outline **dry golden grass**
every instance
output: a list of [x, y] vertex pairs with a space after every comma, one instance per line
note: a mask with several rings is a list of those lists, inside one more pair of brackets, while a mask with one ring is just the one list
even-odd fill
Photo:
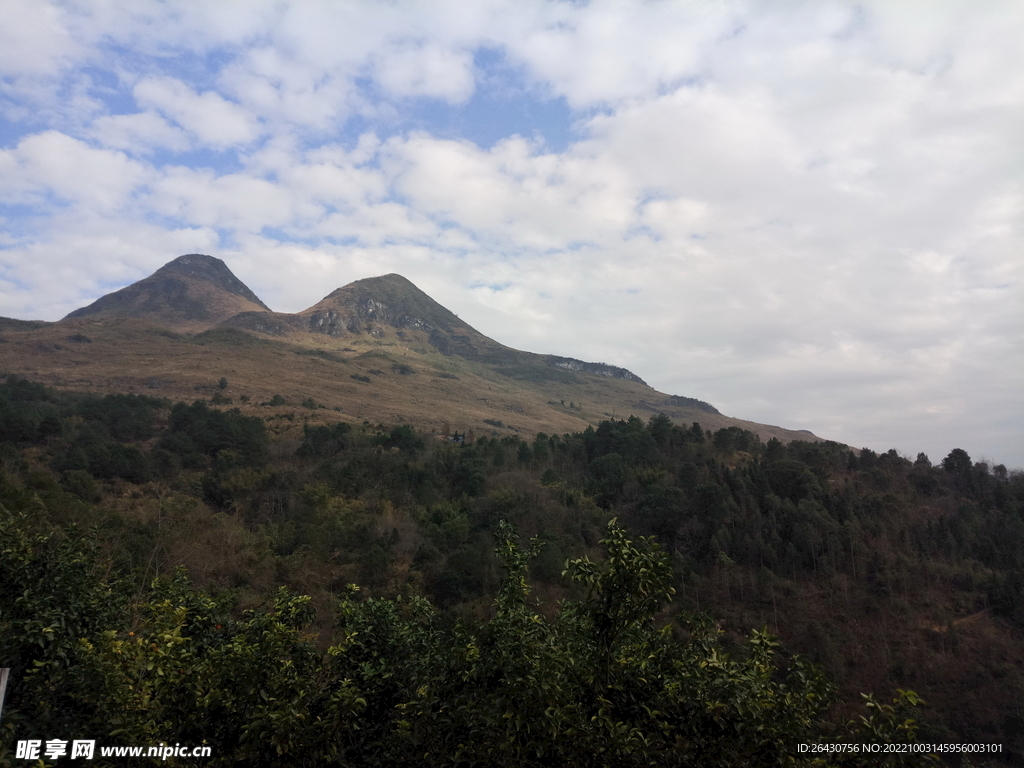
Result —
[[[438, 432], [446, 422], [454, 431], [501, 435], [574, 432], [609, 418], [648, 417], [661, 411], [685, 426], [695, 421], [712, 431], [733, 425], [757, 432], [763, 440], [817, 439], [807, 433], [749, 422], [673, 403], [670, 397], [645, 385], [612, 377], [552, 369], [541, 356], [510, 350], [486, 339], [499, 353], [499, 364], [437, 352], [424, 332], [378, 327], [376, 337], [365, 334], [336, 337], [302, 332], [281, 339], [231, 328], [218, 328], [194, 336], [178, 334], [142, 319], [82, 319], [43, 325], [8, 324], [0, 335], [0, 373], [15, 374], [61, 389], [108, 393], [135, 393], [187, 401], [212, 398], [222, 377], [229, 383], [223, 394], [242, 410], [268, 416], [295, 413], [292, 421], [282, 420], [274, 431], [287, 434], [304, 420], [407, 423]], [[278, 393], [289, 405], [273, 408], [262, 406]], [[310, 398], [318, 405], [314, 410], [301, 405]]]

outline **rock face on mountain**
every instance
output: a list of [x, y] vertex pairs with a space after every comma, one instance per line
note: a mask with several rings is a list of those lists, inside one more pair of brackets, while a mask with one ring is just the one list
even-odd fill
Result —
[[91, 318], [132, 318], [148, 320], [179, 332], [197, 332], [209, 329], [242, 312], [268, 312], [269, 308], [243, 283], [236, 277], [222, 260], [203, 254], [187, 254], [173, 260], [148, 277], [113, 293], [105, 295], [91, 304], [70, 313], [64, 320]]
[[647, 385], [641, 378], [624, 368], [603, 363], [590, 363], [575, 359], [555, 356], [548, 356], [548, 363], [557, 368], [575, 371], [582, 371], [587, 373], [632, 381]]

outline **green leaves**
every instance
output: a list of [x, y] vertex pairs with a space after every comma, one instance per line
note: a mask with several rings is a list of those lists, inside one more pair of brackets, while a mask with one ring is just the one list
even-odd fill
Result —
[[[505, 575], [490, 619], [473, 623], [446, 623], [423, 598], [363, 599], [353, 584], [338, 603], [338, 642], [321, 653], [303, 635], [315, 615], [310, 598], [280, 590], [271, 604], [231, 618], [228, 603], [197, 591], [182, 570], [156, 582], [134, 605], [135, 622], [126, 626], [123, 612], [103, 611], [110, 588], [95, 572], [95, 562], [81, 545], [28, 538], [9, 517], [0, 523], [3, 573], [16, 588], [0, 606], [0, 629], [18, 651], [25, 673], [13, 720], [26, 735], [29, 712], [49, 739], [88, 730], [111, 744], [179, 743], [212, 745], [215, 757], [210, 766], [342, 765], [435, 766], [447, 765], [526, 766], [784, 766], [801, 764], [795, 745], [823, 739], [822, 715], [833, 700], [831, 688], [812, 664], [794, 658], [784, 670], [777, 657], [779, 642], [765, 631], [755, 631], [734, 656], [724, 650], [721, 630], [705, 616], [680, 617], [679, 626], [658, 626], [656, 619], [673, 594], [671, 569], [652, 539], [632, 540], [614, 520], [608, 526], [600, 562], [582, 558], [568, 562], [564, 573], [583, 589], [582, 599], [563, 603], [555, 616], [544, 616], [532, 601], [526, 574], [542, 543], [520, 544], [511, 525], [499, 524], [497, 552]], [[921, 701], [913, 692], [903, 691], [891, 706], [866, 698], [867, 714], [851, 723], [844, 738], [880, 742], [913, 739], [916, 724], [912, 711]], [[31, 577], [48, 569], [67, 587], [60, 599], [31, 588]]]
[[592, 615], [599, 629], [610, 639], [638, 623], [650, 620], [671, 598], [675, 591], [671, 585], [672, 575], [667, 559], [657, 546], [652, 537], [641, 538], [636, 545], [627, 538], [625, 530], [613, 519], [608, 525], [607, 536], [600, 542], [606, 552], [604, 568], [600, 569], [587, 558], [568, 561], [564, 575], [586, 587]]
[[[538, 552], [538, 541], [517, 545], [511, 526], [501, 525], [498, 551], [506, 575], [490, 622], [442, 630], [419, 625], [421, 658], [394, 658], [391, 696], [405, 694], [409, 699], [394, 708], [394, 739], [376, 755], [396, 764], [440, 765], [452, 760], [469, 765], [550, 766], [632, 766], [696, 764], [716, 766], [788, 764], [798, 742], [816, 737], [821, 714], [831, 701], [830, 690], [812, 666], [798, 660], [781, 679], [773, 656], [779, 643], [765, 632], [753, 633], [744, 660], [733, 660], [721, 649], [719, 629], [700, 616], [690, 621], [686, 640], [670, 627], [656, 628], [654, 618], [672, 595], [671, 574], [664, 556], [650, 540], [632, 541], [613, 520], [602, 543], [606, 556], [600, 563], [583, 558], [567, 563], [566, 574], [586, 589], [583, 601], [564, 603], [556, 617], [547, 620], [531, 605], [524, 575], [529, 558]], [[361, 681], [371, 709], [374, 697], [368, 690], [387, 678], [383, 668], [361, 665]], [[346, 604], [346, 627], [362, 612], [380, 615], [384, 601]], [[370, 646], [365, 623], [344, 653], [365, 655]], [[390, 634], [402, 638], [415, 630], [391, 612]]]

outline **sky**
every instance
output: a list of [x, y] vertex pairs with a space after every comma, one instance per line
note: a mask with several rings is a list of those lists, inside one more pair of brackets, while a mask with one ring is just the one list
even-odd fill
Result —
[[939, 460], [959, 446], [978, 461], [1024, 467], [1024, 3], [981, 0], [558, 2], [469, 0], [416, 2], [198, 2], [4, 0], [0, 7], [0, 316], [52, 320], [149, 274], [180, 254], [216, 255], [274, 311], [298, 312], [355, 279], [397, 271], [486, 335], [515, 348], [625, 366], [660, 391], [708, 400], [726, 415], [798, 429], [859, 447]]

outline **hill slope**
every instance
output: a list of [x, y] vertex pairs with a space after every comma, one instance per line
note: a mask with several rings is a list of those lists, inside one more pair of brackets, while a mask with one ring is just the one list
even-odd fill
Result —
[[695, 421], [711, 431], [733, 426], [754, 431], [764, 440], [819, 439], [807, 433], [727, 417], [700, 400], [657, 392], [632, 372], [616, 366], [511, 349], [477, 331], [404, 278], [393, 274], [356, 281], [335, 291], [299, 314], [273, 313], [216, 258], [192, 254], [177, 258], [148, 278], [102, 298], [55, 324], [8, 323], [3, 328], [4, 372], [16, 373], [61, 388], [124, 393], [148, 393], [186, 400], [212, 396], [222, 378], [229, 383], [223, 395], [252, 409], [280, 394], [288, 403], [314, 405], [307, 416], [316, 420], [410, 422], [429, 428], [499, 434], [578, 431], [605, 419], [664, 414], [686, 426]]

